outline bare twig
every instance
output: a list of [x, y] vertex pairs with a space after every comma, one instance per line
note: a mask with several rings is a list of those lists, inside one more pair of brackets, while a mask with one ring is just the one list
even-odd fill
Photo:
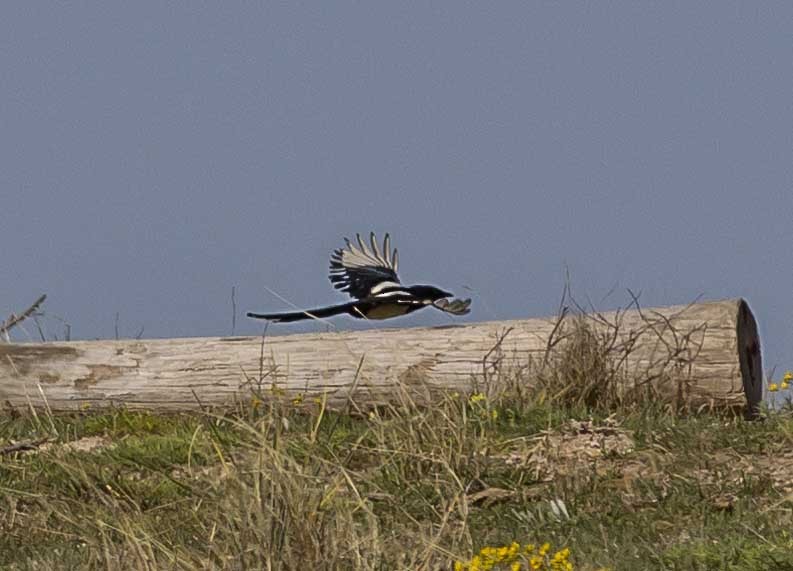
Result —
[[232, 322], [231, 333], [232, 337], [235, 333], [237, 308], [236, 305], [236, 287], [232, 285], [231, 292], [232, 318]]
[[270, 322], [266, 322], [262, 332], [261, 339], [260, 353], [259, 362], [259, 371], [258, 388], [260, 394], [261, 392], [261, 387], [264, 377], [264, 350], [267, 330]]
[[46, 299], [46, 294], [42, 294], [34, 303], [18, 315], [13, 313], [4, 321], [0, 325], [0, 333], [7, 342], [10, 340], [8, 334], [11, 328], [19, 324], [38, 310], [41, 305]]
[[[495, 372], [498, 368], [499, 363], [501, 359], [500, 352], [502, 344], [505, 339], [514, 328], [510, 327], [503, 332], [497, 335], [496, 342], [484, 356], [482, 361], [483, 378], [485, 389], [488, 393], [490, 389], [490, 379], [488, 376], [488, 366], [490, 366]], [[489, 364], [488, 359], [495, 353], [497, 355], [493, 362]]]
[[567, 270], [565, 283], [559, 306], [557, 313], [557, 320], [547, 340], [546, 348], [543, 359], [543, 366], [548, 365], [548, 361], [550, 357], [552, 349], [562, 340], [557, 336], [568, 314], [569, 308], [566, 304], [567, 300], [570, 295], [570, 282], [569, 269], [565, 269]]
[[[64, 341], [71, 341], [71, 326], [69, 322], [64, 318], [49, 312], [47, 312], [46, 315], [47, 318], [52, 318], [64, 325]], [[57, 340], [57, 335], [54, 335], [55, 339]]]
[[38, 439], [16, 442], [1, 448], [0, 449], [0, 456], [11, 454], [17, 452], [36, 450], [41, 446], [55, 440], [53, 437], [43, 437]]
[[[34, 315], [33, 314], [32, 320], [33, 318], [33, 321], [36, 326], [40, 338], [42, 342], [46, 342], [46, 337], [44, 332], [39, 321], [38, 316]], [[54, 340], [57, 340], [57, 336], [56, 339]]]

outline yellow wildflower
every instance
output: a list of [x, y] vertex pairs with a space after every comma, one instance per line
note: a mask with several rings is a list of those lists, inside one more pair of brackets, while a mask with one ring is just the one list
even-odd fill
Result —
[[768, 390], [771, 392], [776, 392], [779, 388], [777, 384], [775, 383], [770, 383], [768, 386]]
[[789, 371], [786, 371], [783, 377], [783, 381], [788, 382], [793, 381], [793, 372]]
[[453, 565], [453, 571], [515, 571], [574, 571], [574, 566], [569, 560], [570, 550], [566, 547], [555, 552], [550, 557], [551, 547], [550, 543], [545, 543], [537, 549], [534, 543], [522, 545], [514, 541], [508, 545], [498, 546], [486, 546], [481, 548], [478, 554], [468, 561], [455, 561]]
[[568, 562], [569, 552], [570, 554], [569, 548], [565, 548], [556, 552], [551, 560], [551, 569], [554, 571], [571, 571], [573, 568], [572, 564]]
[[787, 390], [789, 387], [790, 386], [788, 382], [784, 381], [780, 384], [780, 389], [783, 390]]
[[303, 401], [303, 394], [301, 393], [296, 396], [296, 397], [292, 399], [292, 404], [296, 406], [302, 405]]
[[472, 395], [471, 395], [468, 401], [472, 404], [476, 404], [482, 401], [486, 400], [486, 396], [482, 393], [476, 393]]
[[491, 416], [492, 420], [496, 421], [498, 417], [498, 413], [495, 409], [491, 411]]

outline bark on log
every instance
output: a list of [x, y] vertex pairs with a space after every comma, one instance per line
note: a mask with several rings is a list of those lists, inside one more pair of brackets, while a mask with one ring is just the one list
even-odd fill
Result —
[[[250, 401], [253, 390], [270, 390], [274, 383], [289, 396], [303, 395], [306, 401], [324, 393], [330, 406], [344, 406], [353, 387], [357, 405], [376, 404], [394, 397], [398, 385], [413, 387], [427, 395], [435, 390], [471, 391], [473, 382], [497, 383], [540, 364], [569, 319], [547, 318], [416, 328], [301, 334], [259, 337], [201, 338], [0, 344], [0, 402], [16, 407], [48, 407], [54, 411], [114, 406], [161, 411], [195, 409], [203, 405], [227, 405], [239, 399]], [[756, 407], [762, 396], [762, 371], [760, 345], [755, 320], [745, 300], [738, 299], [659, 308], [606, 313], [585, 318], [599, 331], [617, 331], [615, 342], [630, 349], [621, 365], [629, 379], [652, 381], [674, 375], [683, 379], [687, 398], [694, 404]]]

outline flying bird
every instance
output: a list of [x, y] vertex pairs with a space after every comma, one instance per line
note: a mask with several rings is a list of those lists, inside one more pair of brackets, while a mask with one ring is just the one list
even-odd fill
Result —
[[335, 288], [349, 294], [355, 300], [347, 303], [314, 309], [284, 313], [247, 313], [248, 317], [284, 323], [307, 319], [324, 318], [345, 314], [356, 318], [381, 320], [407, 314], [429, 306], [454, 315], [464, 315], [470, 312], [471, 299], [453, 299], [453, 294], [431, 285], [402, 286], [398, 274], [398, 253], [396, 249], [391, 250], [390, 236], [386, 234], [381, 248], [373, 231], [368, 246], [358, 233], [356, 245], [345, 237], [346, 246], [335, 250], [331, 255], [329, 278]]

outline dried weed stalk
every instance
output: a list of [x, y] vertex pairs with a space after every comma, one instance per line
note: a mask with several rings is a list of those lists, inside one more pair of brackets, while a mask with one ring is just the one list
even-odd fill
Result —
[[655, 312], [642, 312], [636, 296], [631, 293], [632, 303], [640, 317], [640, 325], [627, 328], [624, 324], [625, 310], [619, 310], [609, 316], [590, 308], [588, 311], [574, 300], [566, 288], [565, 295], [570, 304], [562, 304], [544, 355], [540, 362], [533, 364], [530, 382], [541, 393], [554, 401], [568, 406], [610, 410], [652, 402], [677, 411], [687, 408], [690, 395], [692, 364], [701, 350], [706, 324], [702, 324], [682, 332], [675, 324], [678, 314], [668, 317]]

